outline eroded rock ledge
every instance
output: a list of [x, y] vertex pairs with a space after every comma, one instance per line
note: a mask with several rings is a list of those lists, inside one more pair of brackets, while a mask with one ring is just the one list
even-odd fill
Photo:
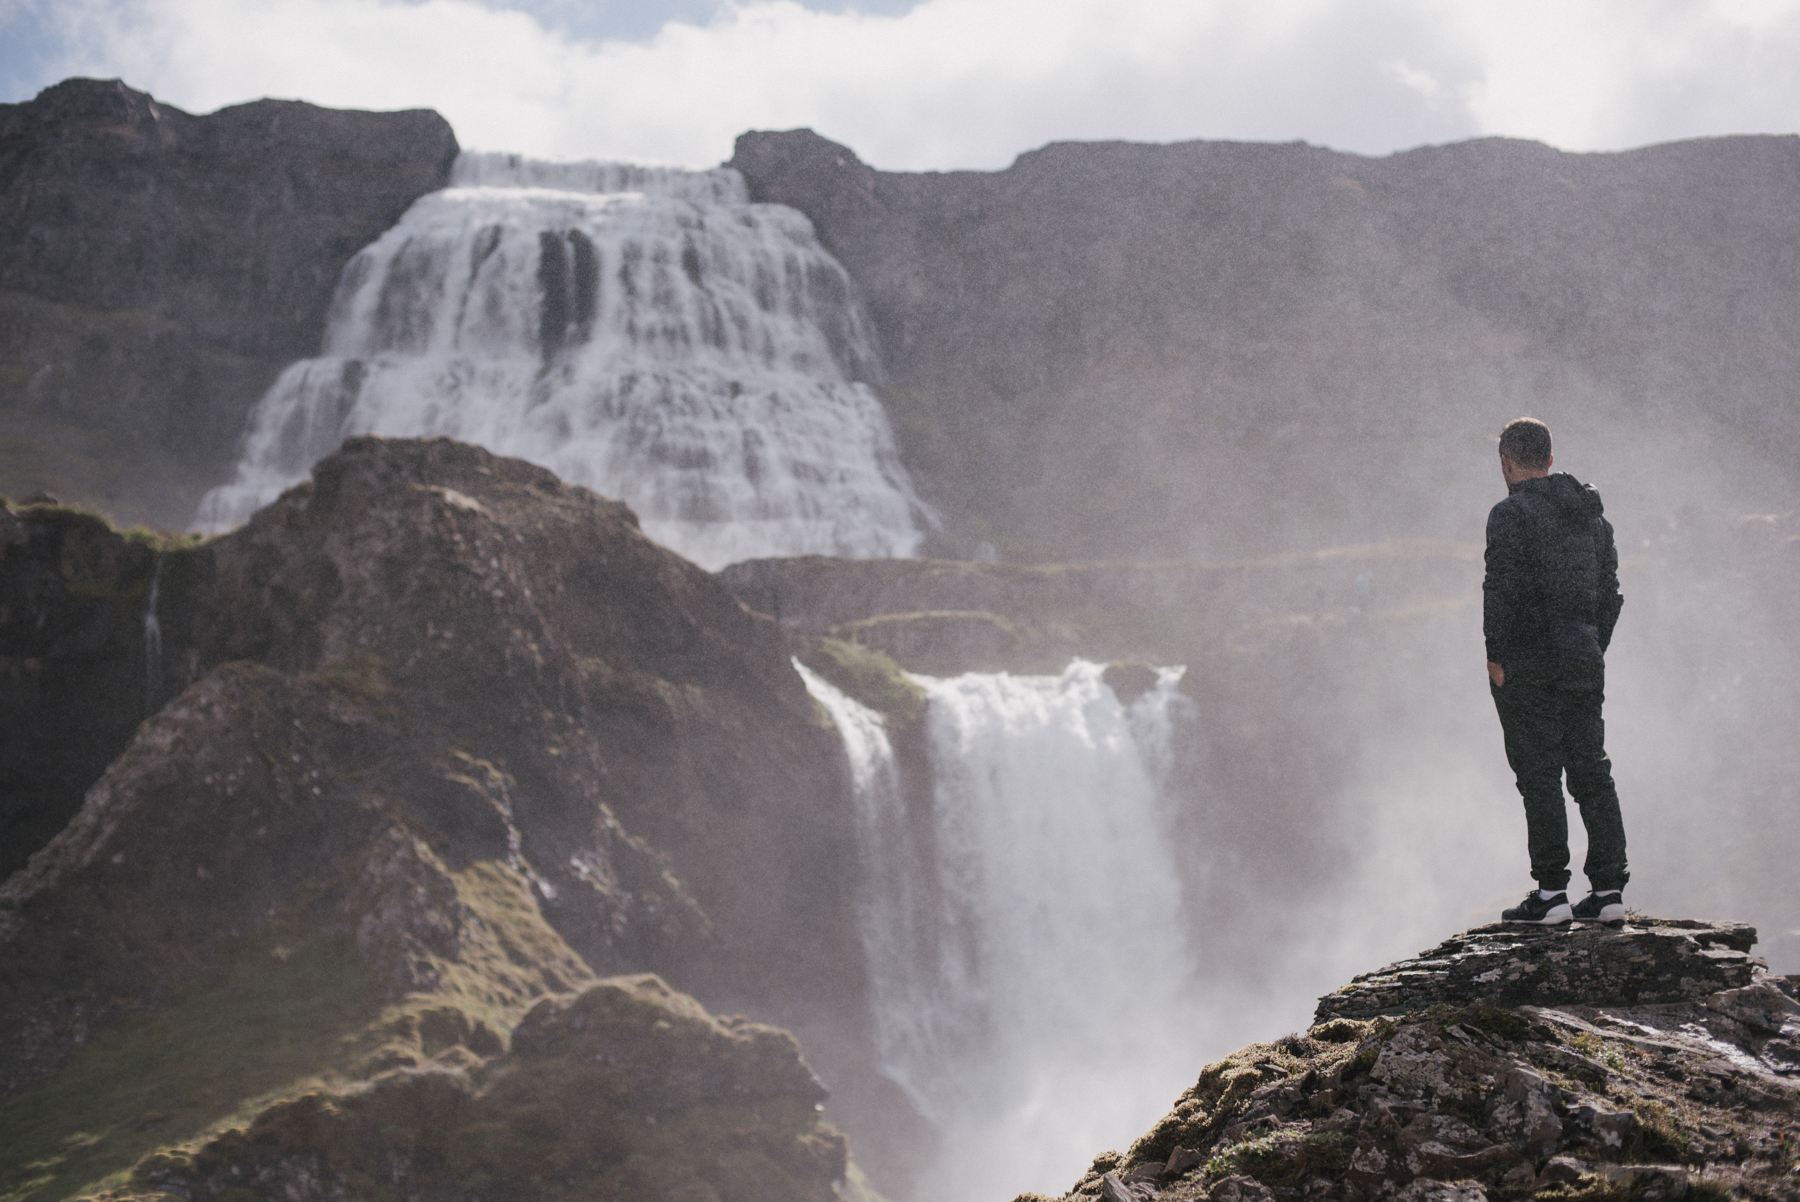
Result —
[[[1755, 931], [1737, 924], [1665, 923], [1555, 930], [1483, 928], [1460, 935], [1423, 956], [1359, 978], [1321, 1004], [1321, 1021], [1307, 1032], [1252, 1045], [1205, 1069], [1170, 1112], [1125, 1153], [1104, 1152], [1065, 1198], [1070, 1202], [1387, 1202], [1723, 1202], [1728, 1198], [1800, 1202], [1800, 977], [1774, 977], [1750, 953]], [[1585, 995], [1554, 1006], [1541, 1000], [1574, 992]], [[1540, 1003], [1497, 1003], [1531, 993]]]
[[1617, 927], [1581, 923], [1559, 928], [1499, 923], [1471, 929], [1418, 956], [1354, 978], [1351, 983], [1320, 1000], [1314, 1021], [1394, 1015], [1439, 1004], [1560, 1005], [1643, 1005], [1692, 1001], [1719, 991], [1747, 987], [1761, 961], [1748, 955], [1757, 938], [1755, 929], [1739, 923], [1708, 923], [1685, 920], [1659, 920]]

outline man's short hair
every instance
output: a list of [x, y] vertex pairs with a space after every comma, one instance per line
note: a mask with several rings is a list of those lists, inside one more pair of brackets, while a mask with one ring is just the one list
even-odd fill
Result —
[[1549, 467], [1552, 454], [1551, 434], [1546, 424], [1534, 418], [1522, 417], [1509, 423], [1502, 431], [1499, 442], [1499, 451], [1520, 467], [1529, 470], [1537, 470]]

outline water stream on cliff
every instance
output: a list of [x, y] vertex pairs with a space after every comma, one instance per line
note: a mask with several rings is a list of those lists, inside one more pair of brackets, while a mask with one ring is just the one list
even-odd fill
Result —
[[204, 497], [197, 524], [218, 531], [245, 520], [351, 435], [450, 436], [524, 458], [633, 506], [647, 534], [709, 568], [751, 557], [816, 553], [855, 556], [912, 555], [930, 516], [914, 495], [872, 382], [880, 372], [873, 334], [848, 274], [819, 244], [805, 215], [785, 206], [752, 203], [739, 173], [532, 160], [510, 155], [467, 152], [456, 163], [452, 187], [419, 199], [396, 226], [352, 259], [339, 280], [320, 357], [290, 365], [252, 413], [235, 479]]
[[157, 709], [162, 691], [162, 668], [163, 646], [162, 633], [158, 611], [160, 587], [164, 558], [159, 552], [155, 558], [153, 571], [143, 619], [146, 671], [145, 714], [153, 713]]
[[917, 1196], [963, 1199], [1065, 1191], [1097, 1149], [1124, 1145], [1149, 1125], [1190, 1081], [1199, 1040], [1193, 958], [1169, 836], [1172, 815], [1163, 787], [1180, 669], [1163, 669], [1156, 687], [1126, 707], [1101, 680], [1102, 666], [1077, 660], [1060, 676], [965, 675], [950, 679], [916, 678], [928, 691], [927, 736], [933, 777], [929, 815], [910, 815], [882, 719], [802, 668], [809, 687], [838, 724], [854, 774], [863, 872], [859, 923], [869, 967], [880, 1065], [939, 1132], [939, 1154], [918, 1185]]

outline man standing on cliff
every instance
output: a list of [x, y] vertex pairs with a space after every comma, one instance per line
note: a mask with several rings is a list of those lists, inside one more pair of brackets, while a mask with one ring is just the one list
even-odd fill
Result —
[[[1629, 878], [1623, 823], [1603, 737], [1604, 655], [1621, 608], [1613, 533], [1596, 490], [1566, 473], [1549, 474], [1553, 461], [1549, 428], [1535, 419], [1521, 418], [1506, 425], [1499, 442], [1501, 469], [1510, 493], [1488, 515], [1483, 625], [1489, 678], [1504, 735], [1505, 750], [1525, 806], [1531, 871], [1538, 885], [1519, 905], [1502, 912], [1503, 921], [1558, 925], [1576, 919], [1614, 923], [1625, 919], [1622, 890]], [[1584, 871], [1592, 888], [1588, 897], [1571, 907], [1566, 891], [1570, 878], [1567, 818], [1561, 780], [1565, 774], [1589, 837]]]

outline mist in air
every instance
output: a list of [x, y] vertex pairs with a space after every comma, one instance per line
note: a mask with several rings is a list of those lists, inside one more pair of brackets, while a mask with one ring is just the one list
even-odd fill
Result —
[[[873, 1066], [892, 1089], [835, 1111], [862, 1149], [895, 1123], [923, 1133], [879, 1152], [901, 1197], [975, 1198], [1068, 1187], [1096, 1151], [1129, 1143], [1213, 1057], [1308, 1025], [1316, 998], [1352, 977], [1494, 917], [1529, 885], [1522, 818], [1486, 685], [1480, 629], [1481, 538], [1487, 508], [1504, 495], [1494, 442], [1505, 421], [1530, 412], [1552, 426], [1558, 466], [1599, 488], [1618, 536], [1625, 607], [1608, 660], [1608, 734], [1630, 843], [1629, 905], [1647, 914], [1751, 921], [1776, 967], [1799, 972], [1795, 741], [1800, 659], [1789, 613], [1800, 575], [1792, 265], [1753, 253], [1796, 215], [1783, 144], [1766, 138], [1584, 159], [1517, 142], [1474, 143], [1374, 160], [1301, 146], [1054, 146], [996, 175], [893, 176], [854, 166], [879, 220], [823, 203], [818, 174], [778, 175], [785, 154], [850, 164], [855, 155], [811, 135], [741, 143], [731, 169], [691, 174], [465, 155], [454, 189], [427, 197], [345, 270], [322, 355], [290, 367], [253, 413], [236, 479], [207, 498], [201, 522], [229, 526], [353, 433], [450, 434], [530, 459], [635, 506], [650, 534], [706, 565], [806, 553], [1110, 563], [1127, 609], [1160, 615], [1131, 629], [1129, 651], [1162, 670], [1150, 693], [1122, 698], [1081, 658], [1037, 672], [926, 675], [928, 753], [908, 786], [880, 718], [810, 674], [808, 684], [838, 727], [856, 783]], [[1141, 563], [1211, 563], [1217, 590], [1131, 596]], [[1126, 618], [1096, 611], [1085, 619], [1119, 646]]]

